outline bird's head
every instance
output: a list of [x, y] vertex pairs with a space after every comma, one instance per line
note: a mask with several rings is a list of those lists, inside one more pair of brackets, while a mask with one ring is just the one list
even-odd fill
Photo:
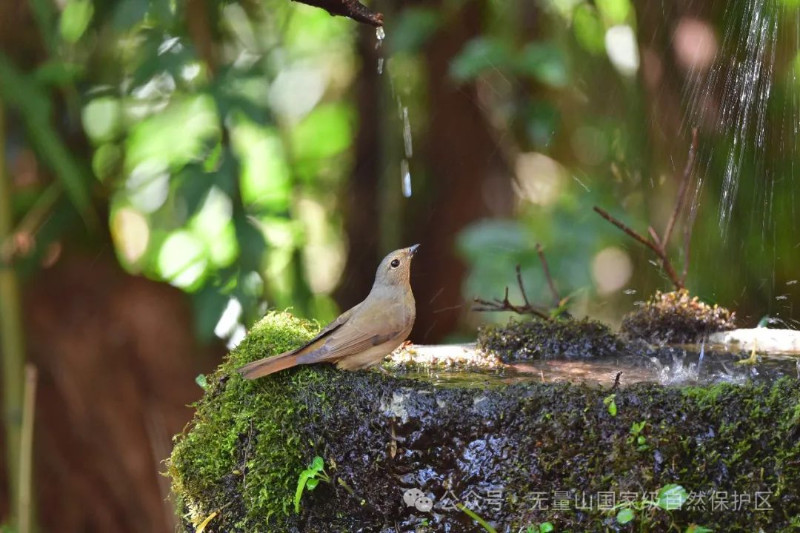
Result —
[[375, 286], [408, 285], [409, 281], [411, 261], [419, 246], [417, 244], [410, 247], [397, 250], [390, 253], [383, 259], [379, 266], [376, 275]]

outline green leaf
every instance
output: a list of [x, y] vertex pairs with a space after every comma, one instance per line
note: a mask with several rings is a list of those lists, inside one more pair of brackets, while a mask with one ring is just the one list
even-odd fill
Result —
[[595, 0], [595, 4], [603, 17], [608, 23], [610, 25], [623, 24], [628, 18], [632, 7], [629, 0]]
[[555, 87], [564, 87], [568, 81], [568, 77], [565, 58], [560, 48], [554, 45], [548, 44], [530, 43], [523, 50], [518, 60], [518, 70], [521, 72], [531, 76], [543, 83]]
[[299, 515], [300, 509], [300, 503], [302, 496], [304, 490], [307, 482], [310, 476], [309, 471], [305, 469], [299, 476], [296, 490], [294, 498], [294, 503], [295, 513]]
[[195, 381], [203, 390], [207, 390], [208, 388], [208, 384], [206, 375], [202, 374], [198, 374], [200, 375], [196, 376]]
[[496, 39], [480, 37], [469, 41], [461, 52], [453, 59], [450, 65], [450, 75], [456, 80], [462, 82], [472, 80], [488, 69], [508, 69], [513, 68], [516, 59], [513, 51], [509, 45]]
[[80, 76], [82, 76], [85, 70], [85, 66], [81, 64], [66, 62], [60, 59], [49, 59], [36, 69], [34, 73], [34, 79], [39, 83], [44, 85], [61, 86], [77, 81]]
[[573, 29], [576, 39], [584, 49], [594, 54], [602, 54], [605, 50], [605, 26], [599, 18], [596, 11], [590, 6], [586, 4], [581, 4], [575, 10], [573, 16]]
[[85, 132], [90, 139], [97, 144], [111, 140], [120, 133], [122, 122], [122, 107], [118, 99], [110, 96], [104, 96], [92, 100], [85, 105], [82, 111], [81, 116]]
[[213, 99], [207, 95], [200, 94], [181, 98], [174, 98], [166, 109], [148, 117], [134, 126], [127, 140], [126, 168], [130, 171], [140, 164], [146, 162], [159, 162], [178, 169], [190, 161], [200, 158], [210, 142], [219, 136], [220, 126]]
[[619, 511], [616, 516], [616, 519], [619, 524], [624, 525], [630, 522], [634, 519], [634, 512], [630, 509], [626, 508]]
[[714, 531], [713, 530], [705, 527], [694, 524], [691, 524], [686, 528], [685, 533], [711, 533]]
[[318, 471], [322, 471], [324, 468], [324, 462], [323, 458], [319, 456], [315, 456], [310, 465], [310, 468], [318, 472]]
[[615, 394], [612, 394], [604, 398], [603, 402], [607, 407], [609, 414], [614, 418], [617, 414], [617, 407], [615, 401]]
[[292, 147], [295, 157], [300, 160], [307, 159], [320, 159], [330, 157], [342, 152], [348, 148], [352, 141], [352, 113], [349, 107], [339, 104], [328, 104], [320, 106], [307, 115], [292, 131]]
[[309, 478], [306, 483], [306, 488], [309, 490], [314, 490], [317, 486], [319, 482], [319, 480], [315, 478]]
[[545, 522], [539, 525], [539, 533], [550, 533], [556, 530], [553, 524], [549, 522]]
[[89, 189], [90, 178], [87, 172], [83, 169], [63, 142], [60, 135], [51, 124], [50, 117], [51, 106], [49, 97], [32, 78], [18, 70], [7, 58], [4, 54], [0, 53], [0, 95], [8, 104], [19, 112], [24, 121], [28, 140], [35, 149], [38, 155], [57, 176], [70, 200], [80, 214], [87, 225], [94, 226], [98, 223], [90, 202]]
[[68, 0], [61, 15], [59, 28], [62, 38], [69, 43], [74, 43], [78, 41], [87, 29], [94, 13], [94, 6], [91, 0]]
[[657, 502], [658, 507], [665, 510], [673, 510], [680, 509], [687, 499], [688, 495], [687, 491], [681, 486], [676, 484], [670, 484], [661, 488], [658, 493]]

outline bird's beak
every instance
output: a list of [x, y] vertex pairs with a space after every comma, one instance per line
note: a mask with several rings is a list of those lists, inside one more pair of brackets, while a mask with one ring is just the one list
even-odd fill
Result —
[[414, 256], [416, 252], [420, 245], [418, 244], [416, 244], [408, 248], [408, 252], [410, 256]]

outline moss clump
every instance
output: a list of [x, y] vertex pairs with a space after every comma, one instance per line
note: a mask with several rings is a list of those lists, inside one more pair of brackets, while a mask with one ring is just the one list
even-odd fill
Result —
[[653, 298], [638, 309], [624, 316], [620, 332], [631, 339], [640, 339], [655, 343], [680, 343], [697, 342], [714, 332], [730, 330], [735, 328], [735, 314], [725, 308], [715, 305], [711, 306], [701, 301], [696, 297], [691, 297], [686, 289], [665, 293], [657, 291]]
[[588, 319], [578, 320], [536, 320], [519, 322], [512, 319], [508, 325], [501, 327], [492, 325], [480, 328], [478, 338], [478, 346], [483, 350], [498, 354], [506, 362], [556, 358], [579, 359], [617, 355], [623, 348], [623, 343], [602, 323]]
[[214, 374], [207, 377], [207, 393], [196, 405], [196, 414], [187, 431], [177, 436], [168, 467], [173, 492], [177, 497], [179, 506], [195, 525], [214, 511], [224, 510], [214, 522], [214, 530], [223, 531], [243, 530], [252, 531], [262, 530], [267, 521], [276, 514], [289, 514], [292, 487], [307, 458], [302, 451], [305, 447], [296, 428], [302, 425], [304, 405], [281, 391], [302, 389], [321, 376], [308, 368], [280, 373], [270, 378], [253, 381], [244, 380], [235, 371], [239, 366], [261, 357], [279, 353], [301, 344], [311, 338], [318, 328], [314, 325], [285, 313], [271, 313], [261, 320]]

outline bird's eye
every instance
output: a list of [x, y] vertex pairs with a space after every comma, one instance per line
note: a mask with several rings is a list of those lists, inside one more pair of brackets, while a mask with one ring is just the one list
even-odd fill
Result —
[[399, 266], [400, 262], [398, 259], [393, 259], [390, 264], [392, 268], [396, 268]]

